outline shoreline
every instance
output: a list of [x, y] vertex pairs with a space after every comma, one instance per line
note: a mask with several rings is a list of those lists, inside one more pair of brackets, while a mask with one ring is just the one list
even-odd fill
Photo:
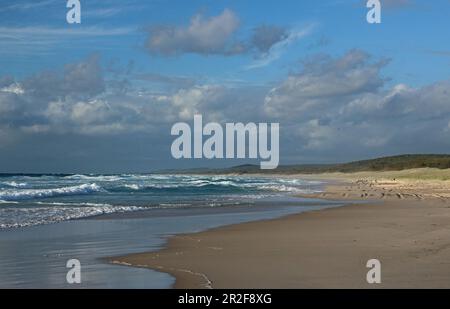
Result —
[[[153, 255], [158, 256], [162, 252], [172, 247], [178, 247], [178, 241], [194, 242], [199, 241], [194, 236], [200, 234], [225, 230], [228, 228], [255, 223], [262, 223], [281, 220], [292, 217], [308, 213], [325, 211], [329, 209], [345, 207], [355, 205], [355, 203], [343, 203], [336, 206], [321, 208], [324, 205], [311, 205], [310, 207], [318, 209], [312, 209], [296, 213], [286, 214], [279, 217], [271, 218], [257, 219], [241, 223], [235, 223], [222, 225], [217, 227], [207, 228], [199, 232], [191, 233], [182, 233], [163, 236], [165, 242], [159, 250], [113, 257], [103, 257], [100, 259], [106, 263], [114, 265], [136, 268], [144, 268], [168, 274], [176, 279], [174, 283], [170, 288], [181, 289], [187, 289], [192, 288], [196, 289], [201, 288], [213, 289], [212, 283], [206, 274], [186, 269], [167, 268], [163, 266], [154, 265], [147, 263], [147, 259], [154, 259]], [[184, 276], [195, 276], [200, 278], [189, 278], [187, 288], [182, 282], [180, 285], [180, 280], [184, 281]], [[221, 250], [221, 247], [208, 247], [212, 250]], [[175, 255], [181, 255], [181, 252], [174, 252]], [[306, 197], [299, 194], [297, 197]], [[196, 286], [191, 286], [193, 282]], [[151, 255], [150, 257], [146, 255]]]
[[[328, 185], [324, 193], [301, 195], [305, 197], [349, 201], [353, 203], [335, 208], [307, 212], [274, 219], [225, 226], [197, 233], [170, 236], [164, 249], [154, 252], [142, 253], [110, 258], [111, 263], [152, 269], [170, 274], [176, 278], [173, 288], [386, 288], [450, 287], [450, 241], [447, 228], [450, 221], [450, 205], [442, 191], [448, 187], [427, 182], [386, 180], [340, 180], [340, 184]], [[370, 285], [366, 283], [366, 261], [377, 257], [382, 263], [382, 284]], [[355, 203], [355, 200], [371, 200], [364, 203]]]

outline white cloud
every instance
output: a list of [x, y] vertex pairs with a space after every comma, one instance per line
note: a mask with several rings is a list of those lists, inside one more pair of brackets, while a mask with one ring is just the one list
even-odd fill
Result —
[[[450, 81], [443, 81], [422, 87], [413, 87], [403, 84], [387, 86], [381, 73], [386, 61], [378, 61], [363, 51], [353, 50], [335, 59], [328, 56], [308, 58], [300, 72], [288, 76], [274, 88], [243, 85], [232, 87], [211, 84], [195, 85], [170, 89], [163, 93], [155, 93], [150, 90], [136, 88], [131, 84], [125, 91], [115, 92], [115, 83], [105, 83], [98, 57], [90, 57], [56, 72], [42, 73], [17, 81], [11, 78], [0, 78], [0, 97], [0, 140], [20, 141], [22, 137], [41, 137], [50, 136], [76, 140], [80, 137], [104, 139], [121, 138], [131, 141], [142, 134], [148, 135], [152, 143], [167, 143], [171, 124], [180, 121], [191, 121], [195, 113], [203, 113], [205, 121], [232, 122], [279, 122], [281, 126], [281, 144], [283, 156], [293, 158], [297, 155], [307, 158], [322, 160], [404, 152], [416, 152], [450, 150], [450, 106], [448, 102]], [[78, 79], [89, 81], [85, 83], [71, 83]]]
[[239, 27], [239, 19], [233, 11], [225, 9], [220, 15], [206, 18], [199, 14], [192, 17], [188, 27], [183, 27], [165, 26], [153, 27], [150, 31], [150, 36], [147, 42], [147, 48], [152, 53], [167, 55], [186, 53], [213, 54], [226, 54], [232, 52], [233, 47], [231, 42], [233, 35]]
[[[295, 41], [307, 34], [310, 29], [292, 30], [289, 31], [283, 27], [271, 25], [261, 25], [254, 28], [251, 35], [247, 38], [241, 40], [238, 36], [240, 21], [237, 15], [231, 9], [225, 9], [221, 14], [207, 18], [200, 14], [194, 15], [191, 19], [189, 24], [184, 26], [164, 25], [154, 26], [149, 29], [149, 36], [146, 45], [147, 50], [152, 54], [170, 56], [190, 53], [204, 55], [218, 55], [229, 56], [243, 54], [254, 54], [258, 56], [260, 62], [254, 64], [255, 67], [266, 65], [279, 57], [284, 49]], [[259, 64], [263, 62], [267, 64]]]
[[0, 92], [4, 92], [18, 94], [24, 94], [24, 90], [20, 84], [18, 83], [13, 83], [5, 87], [1, 88], [0, 87]]
[[265, 99], [265, 108], [266, 112], [276, 115], [280, 115], [293, 116], [300, 112], [320, 113], [324, 107], [334, 104], [336, 106], [338, 100], [343, 97], [356, 94], [375, 91], [383, 85], [383, 78], [380, 77], [380, 70], [387, 63], [383, 62], [371, 62], [370, 56], [362, 51], [358, 50], [351, 50], [340, 58], [334, 59], [327, 56], [317, 57], [308, 60], [304, 63], [303, 70], [297, 74], [292, 74], [278, 86], [272, 89]]
[[314, 26], [309, 26], [303, 29], [294, 29], [288, 32], [285, 37], [282, 37], [281, 41], [276, 41], [265, 53], [261, 55], [252, 63], [244, 68], [248, 70], [264, 67], [279, 59], [288, 47], [297, 41], [310, 34]]

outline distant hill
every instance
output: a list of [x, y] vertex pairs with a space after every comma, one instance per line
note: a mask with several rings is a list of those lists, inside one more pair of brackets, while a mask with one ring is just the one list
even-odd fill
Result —
[[219, 169], [200, 168], [174, 171], [172, 170], [163, 172], [185, 174], [189, 173], [202, 174], [244, 174], [265, 173], [269, 174], [273, 173], [286, 174], [309, 174], [337, 172], [348, 173], [366, 171], [398, 171], [417, 168], [432, 168], [445, 169], [450, 168], [450, 155], [434, 154], [405, 154], [407, 155], [392, 156], [346, 163], [332, 164], [318, 164], [290, 165], [280, 166], [274, 170], [261, 170], [259, 165], [242, 165], [229, 168]]

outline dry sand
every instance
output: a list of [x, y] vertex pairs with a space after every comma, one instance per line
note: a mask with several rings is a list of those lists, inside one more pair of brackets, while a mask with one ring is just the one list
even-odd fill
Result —
[[[167, 247], [159, 252], [136, 254], [110, 259], [114, 263], [150, 268], [169, 273], [176, 277], [175, 288], [450, 288], [450, 185], [447, 181], [433, 180], [383, 179], [375, 176], [359, 179], [354, 175], [350, 177], [326, 175], [325, 178], [339, 178], [343, 183], [329, 186], [325, 192], [314, 196], [322, 198], [367, 200], [368, 203], [355, 204], [337, 208], [314, 211], [272, 220], [233, 225], [194, 234], [174, 236], [169, 239]], [[366, 261], [374, 258], [381, 261], [382, 283], [369, 285], [366, 281]]]

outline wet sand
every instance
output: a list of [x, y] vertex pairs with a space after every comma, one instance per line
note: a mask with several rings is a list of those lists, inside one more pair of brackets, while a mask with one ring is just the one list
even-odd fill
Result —
[[[364, 202], [331, 209], [313, 211], [278, 219], [233, 225], [193, 234], [170, 237], [166, 248], [159, 251], [111, 258], [112, 263], [149, 268], [168, 273], [176, 277], [175, 288], [450, 288], [450, 188], [448, 181], [379, 179], [375, 178], [358, 179], [337, 177], [341, 183], [327, 187], [325, 192], [308, 196], [337, 200], [366, 200]], [[381, 263], [382, 284], [368, 284], [366, 280], [367, 271], [366, 264], [369, 259], [378, 259]]]

